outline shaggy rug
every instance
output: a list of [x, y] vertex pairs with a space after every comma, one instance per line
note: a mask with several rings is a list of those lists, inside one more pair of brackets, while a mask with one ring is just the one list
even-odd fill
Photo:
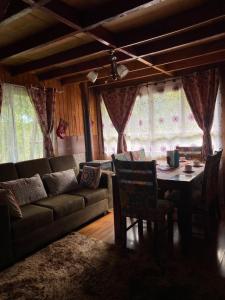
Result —
[[124, 253], [118, 252], [115, 246], [107, 244], [101, 241], [87, 237], [78, 233], [73, 233], [57, 241], [24, 260], [19, 262], [0, 273], [0, 300], [83, 300], [95, 299], [124, 300], [129, 299], [134, 300], [140, 300], [145, 299], [152, 300], [171, 299], [176, 300], [225, 299], [225, 280], [209, 273], [193, 270], [187, 266], [171, 262], [163, 269], [155, 263], [151, 255], [130, 251]]

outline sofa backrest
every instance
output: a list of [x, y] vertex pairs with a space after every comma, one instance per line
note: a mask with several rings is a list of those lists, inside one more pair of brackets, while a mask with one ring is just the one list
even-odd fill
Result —
[[64, 155], [66, 156], [61, 156], [50, 158], [49, 161], [52, 171], [53, 172], [64, 171], [70, 169], [74, 169], [77, 175], [79, 171], [78, 168], [76, 161], [73, 155]]
[[14, 163], [2, 163], [4, 164], [0, 164], [0, 182], [12, 180], [18, 179], [18, 174]]
[[15, 164], [17, 171], [19, 177], [22, 178], [31, 177], [36, 174], [38, 173], [41, 176], [45, 174], [53, 172], [52, 171], [49, 162], [50, 161], [46, 158], [42, 158], [40, 159], [36, 159], [27, 161], [19, 162]]

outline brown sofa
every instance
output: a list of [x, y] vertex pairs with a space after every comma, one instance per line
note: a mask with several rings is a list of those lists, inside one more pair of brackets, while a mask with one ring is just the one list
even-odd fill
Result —
[[[14, 219], [10, 218], [7, 204], [0, 202], [0, 268], [4, 267], [34, 251], [54, 240], [77, 228], [83, 224], [100, 215], [108, 211], [108, 207], [109, 195], [111, 192], [108, 187], [108, 175], [102, 173], [99, 187], [96, 189], [80, 188], [68, 193], [50, 197], [25, 205], [21, 207], [23, 219]], [[15, 164], [11, 163], [0, 164], [0, 182], [30, 177], [37, 173], [41, 176], [45, 174], [76, 168], [76, 162], [73, 155], [69, 155], [47, 159], [47, 158], [33, 160], [21, 162]]]

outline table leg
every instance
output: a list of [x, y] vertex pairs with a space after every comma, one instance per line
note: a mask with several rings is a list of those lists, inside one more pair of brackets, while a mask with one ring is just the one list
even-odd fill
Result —
[[192, 216], [191, 195], [191, 190], [190, 186], [184, 185], [180, 191], [181, 193], [180, 202], [179, 200], [177, 204], [178, 214], [178, 225], [180, 234], [181, 244], [181, 245], [183, 252], [187, 252], [190, 248], [192, 235]]
[[122, 241], [122, 220], [120, 203], [119, 194], [119, 189], [116, 175], [115, 175], [113, 176], [112, 176], [113, 194], [113, 201], [114, 219], [114, 226], [115, 244], [117, 245], [121, 245]]

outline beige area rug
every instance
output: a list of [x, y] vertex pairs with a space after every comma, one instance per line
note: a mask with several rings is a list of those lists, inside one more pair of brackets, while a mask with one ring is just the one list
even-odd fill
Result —
[[220, 300], [225, 299], [225, 280], [217, 276], [213, 276], [208, 272], [198, 272], [176, 262], [168, 264], [166, 268], [160, 268], [153, 260], [152, 256], [131, 251], [122, 254], [117, 251], [115, 247], [98, 240], [92, 239], [78, 233], [73, 233], [58, 241], [57, 241], [24, 260], [5, 270], [0, 273], [0, 300], [9, 300], [87, 300], [91, 299], [102, 300], [123, 299], [140, 300], [144, 299], [153, 300], [162, 300], [166, 299], [181, 300], [191, 299], [195, 300], [206, 299]]

